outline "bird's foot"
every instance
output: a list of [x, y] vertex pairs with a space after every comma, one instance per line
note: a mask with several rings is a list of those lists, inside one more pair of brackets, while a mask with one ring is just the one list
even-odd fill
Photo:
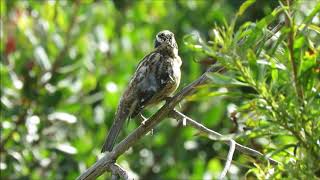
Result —
[[148, 119], [145, 117], [140, 113], [139, 113], [137, 117], [138, 117], [141, 122], [142, 125], [146, 125], [145, 124]]
[[[141, 123], [144, 127], [146, 125], [146, 121], [149, 120], [145, 117], [140, 113], [139, 113], [138, 117], [141, 121]], [[148, 134], [150, 133], [150, 135], [153, 135], [153, 130], [152, 128]]]
[[174, 97], [169, 96], [167, 97], [164, 98], [164, 99], [166, 102], [167, 103]]
[[154, 133], [154, 130], [152, 129], [151, 129], [148, 134], [150, 133], [151, 137]]

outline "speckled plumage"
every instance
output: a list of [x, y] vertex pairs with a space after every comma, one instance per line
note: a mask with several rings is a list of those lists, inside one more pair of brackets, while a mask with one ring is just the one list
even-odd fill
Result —
[[182, 62], [178, 54], [178, 48], [173, 35], [170, 31], [165, 30], [158, 33], [156, 37], [155, 50], [143, 58], [143, 60], [139, 63], [135, 72], [127, 88], [121, 97], [114, 121], [107, 138], [103, 146], [102, 151], [111, 151], [118, 135], [124, 123], [127, 118], [133, 118], [139, 114], [146, 106], [159, 103], [174, 92], [179, 87], [181, 73], [180, 69]]

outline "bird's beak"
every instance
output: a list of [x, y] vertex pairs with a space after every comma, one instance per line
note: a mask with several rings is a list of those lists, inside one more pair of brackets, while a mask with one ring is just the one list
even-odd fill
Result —
[[166, 42], [166, 44], [170, 46], [171, 47], [173, 47], [173, 45], [169, 39], [167, 39]]

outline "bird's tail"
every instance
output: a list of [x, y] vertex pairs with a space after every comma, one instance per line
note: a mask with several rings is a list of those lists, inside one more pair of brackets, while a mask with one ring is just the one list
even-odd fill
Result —
[[120, 107], [119, 107], [116, 113], [116, 115], [113, 123], [111, 127], [107, 137], [104, 143], [101, 151], [102, 153], [106, 151], [112, 151], [114, 145], [116, 141], [116, 139], [119, 134], [121, 129], [122, 129], [123, 125], [126, 120], [128, 116], [128, 113], [125, 111]]

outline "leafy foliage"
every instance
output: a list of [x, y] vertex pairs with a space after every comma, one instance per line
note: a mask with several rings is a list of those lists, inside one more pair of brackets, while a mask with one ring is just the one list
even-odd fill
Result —
[[[202, 49], [204, 53], [216, 60], [221, 65], [228, 68], [227, 75], [211, 75], [212, 82], [218, 86], [232, 87], [223, 95], [234, 97], [235, 91], [239, 91], [237, 109], [239, 123], [250, 129], [237, 134], [242, 140], [256, 139], [264, 152], [284, 163], [275, 169], [271, 166], [266, 167], [256, 164], [250, 171], [258, 177], [263, 178], [267, 176], [275, 178], [285, 177], [301, 179], [315, 177], [320, 174], [316, 159], [320, 158], [320, 152], [319, 139], [320, 135], [319, 102], [319, 90], [320, 86], [319, 81], [319, 32], [315, 29], [309, 28], [311, 19], [320, 11], [320, 4], [317, 4], [309, 16], [296, 16], [292, 11], [300, 11], [301, 3], [292, 5], [282, 5], [269, 15], [255, 23], [251, 22], [244, 23], [237, 31], [234, 27], [234, 21], [228, 26], [214, 28], [210, 44], [202, 43], [194, 45]], [[281, 12], [286, 23], [272, 38], [267, 38], [272, 31], [268, 30], [268, 25], [272, 22], [277, 20]], [[244, 13], [242, 6], [237, 15]], [[302, 18], [298, 24], [297, 18]], [[243, 8], [248, 4], [244, 3]], [[198, 42], [203, 42], [200, 38]], [[238, 88], [240, 86], [246, 89]]]
[[[7, 179], [21, 179], [25, 178], [38, 179], [45, 177], [52, 179], [74, 179], [85, 169], [94, 163], [100, 154], [100, 148], [111, 124], [119, 98], [125, 87], [139, 60], [152, 49], [154, 36], [159, 30], [168, 29], [176, 33], [180, 55], [183, 59], [183, 75], [181, 87], [196, 78], [210, 65], [224, 66], [225, 70], [223, 74], [211, 74], [209, 83], [198, 89], [197, 93], [189, 97], [181, 105], [181, 110], [210, 128], [224, 134], [232, 134], [238, 142], [253, 148], [281, 162], [280, 166], [272, 166], [265, 162], [237, 153], [234, 158], [233, 164], [228, 174], [230, 178], [246, 177], [251, 178], [316, 178], [320, 176], [320, 170], [317, 164], [320, 153], [320, 97], [319, 90], [320, 38], [319, 20], [320, 2], [298, 2], [291, 4], [262, 1], [256, 2], [249, 0], [242, 4], [237, 1], [217, 1], [213, 3], [209, 1], [135, 1], [120, 1], [89, 2], [53, 1], [1, 1], [1, 35], [1, 60], [0, 64], [1, 86], [1, 159], [0, 163], [1, 177]], [[154, 130], [154, 135], [146, 137], [118, 160], [120, 165], [138, 175], [142, 179], [174, 179], [178, 177], [184, 179], [206, 179], [217, 178], [222, 169], [228, 149], [220, 142], [212, 142], [205, 137], [197, 136], [194, 130], [172, 120], [167, 120]], [[122, 137], [130, 133], [140, 122], [130, 121], [122, 132]], [[158, 107], [154, 107], [145, 112], [147, 116], [156, 111]], [[280, 27], [274, 35], [271, 27]]]

